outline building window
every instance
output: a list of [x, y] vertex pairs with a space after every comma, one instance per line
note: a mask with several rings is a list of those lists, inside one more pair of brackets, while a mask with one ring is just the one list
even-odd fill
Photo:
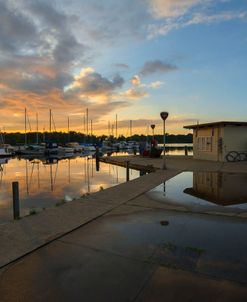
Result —
[[200, 151], [211, 152], [212, 150], [212, 137], [198, 137], [197, 140], [197, 147], [198, 151]]

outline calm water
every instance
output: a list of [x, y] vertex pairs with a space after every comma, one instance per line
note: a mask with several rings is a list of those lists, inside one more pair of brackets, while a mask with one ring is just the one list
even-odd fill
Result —
[[165, 203], [169, 205], [182, 206], [192, 211], [209, 212], [207, 211], [228, 212], [247, 212], [247, 175], [244, 173], [232, 173], [210, 172], [184, 172], [160, 185], [147, 193], [154, 200]]
[[[89, 157], [78, 157], [72, 158], [62, 159], [58, 161], [34, 160], [11, 158], [5, 163], [1, 158], [0, 183], [0, 223], [12, 219], [12, 181], [19, 181], [21, 216], [28, 215], [33, 208], [37, 211], [54, 206], [63, 200], [70, 201], [74, 198], [77, 198], [85, 194], [95, 192], [125, 182], [126, 178], [126, 172], [125, 168], [107, 164], [100, 163], [100, 171], [96, 173], [95, 160]], [[140, 171], [130, 170], [130, 180], [139, 177]]]
[[[193, 144], [189, 143], [185, 144], [177, 144], [173, 143], [175, 144], [166, 144], [166, 155], [177, 156], [184, 156], [185, 154], [185, 146], [187, 146], [188, 154], [190, 156], [194, 155], [193, 154]], [[134, 151], [132, 150], [127, 150], [125, 151], [113, 152], [109, 152], [108, 155], [106, 153], [105, 156], [123, 156], [134, 155]], [[162, 148], [164, 146], [161, 144], [157, 145]], [[135, 153], [138, 155], [139, 153], [140, 152]]]
[[[177, 156], [184, 156], [185, 154], [185, 146], [187, 147], [188, 155], [191, 156], [193, 155], [193, 144], [189, 143], [185, 144], [179, 144], [173, 143], [175, 144], [166, 144], [166, 155]], [[162, 145], [158, 145], [161, 146], [162, 148]]]

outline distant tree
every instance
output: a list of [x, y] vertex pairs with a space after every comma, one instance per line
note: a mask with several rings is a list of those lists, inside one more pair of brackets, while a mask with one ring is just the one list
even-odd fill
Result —
[[[109, 137], [105, 135], [98, 136], [92, 135], [93, 136], [88, 136], [82, 133], [74, 131], [70, 131], [69, 136], [67, 132], [51, 132], [53, 133], [45, 132], [43, 133], [39, 132], [38, 135], [39, 142], [55, 141], [63, 145], [67, 143], [68, 141], [73, 142], [86, 143], [90, 143], [97, 144], [102, 142], [103, 140], [108, 139], [111, 141], [115, 141], [117, 139], [113, 136]], [[25, 137], [24, 133], [16, 132], [11, 133], [3, 133], [4, 137], [6, 143], [13, 145], [19, 145], [25, 143]], [[166, 133], [166, 143], [193, 143], [193, 134], [177, 135]], [[122, 141], [126, 140], [129, 141], [133, 140], [138, 142], [143, 141], [149, 141], [152, 139], [152, 135], [147, 136], [142, 134], [141, 135], [135, 134], [130, 137], [125, 137], [124, 135], [120, 135], [117, 140]], [[35, 144], [36, 142], [37, 136], [36, 132], [27, 133], [27, 144]], [[156, 140], [160, 143], [164, 142], [163, 141], [163, 135], [155, 135]]]

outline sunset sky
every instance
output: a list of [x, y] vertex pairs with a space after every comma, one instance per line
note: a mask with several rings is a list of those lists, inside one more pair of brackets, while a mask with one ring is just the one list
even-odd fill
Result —
[[157, 132], [161, 132], [161, 120], [158, 113], [168, 110], [167, 133], [187, 133], [183, 126], [189, 124], [222, 120], [232, 120], [247, 121], [247, 0], [68, 0], [0, 0], [0, 129], [8, 131], [24, 130], [24, 108], [27, 108], [32, 130], [35, 130], [35, 116], [38, 112], [40, 130], [48, 130], [49, 109], [52, 109], [57, 130], [66, 129], [68, 116], [70, 117], [71, 130], [83, 131], [83, 119], [86, 108], [89, 108], [89, 119], [93, 120], [94, 134], [107, 134], [108, 120], [113, 124], [117, 113], [119, 122], [119, 134], [128, 135], [129, 119], [133, 120], [133, 132], [146, 134], [151, 123], [157, 124]]

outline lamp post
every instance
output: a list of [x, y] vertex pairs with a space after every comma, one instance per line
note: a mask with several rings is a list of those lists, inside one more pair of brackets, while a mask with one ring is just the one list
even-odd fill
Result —
[[168, 169], [166, 167], [165, 150], [165, 122], [169, 114], [168, 112], [161, 112], [160, 115], [163, 121], [163, 160], [162, 169], [164, 170]]
[[153, 141], [154, 139], [154, 134], [155, 124], [151, 124], [150, 126], [152, 129]]

